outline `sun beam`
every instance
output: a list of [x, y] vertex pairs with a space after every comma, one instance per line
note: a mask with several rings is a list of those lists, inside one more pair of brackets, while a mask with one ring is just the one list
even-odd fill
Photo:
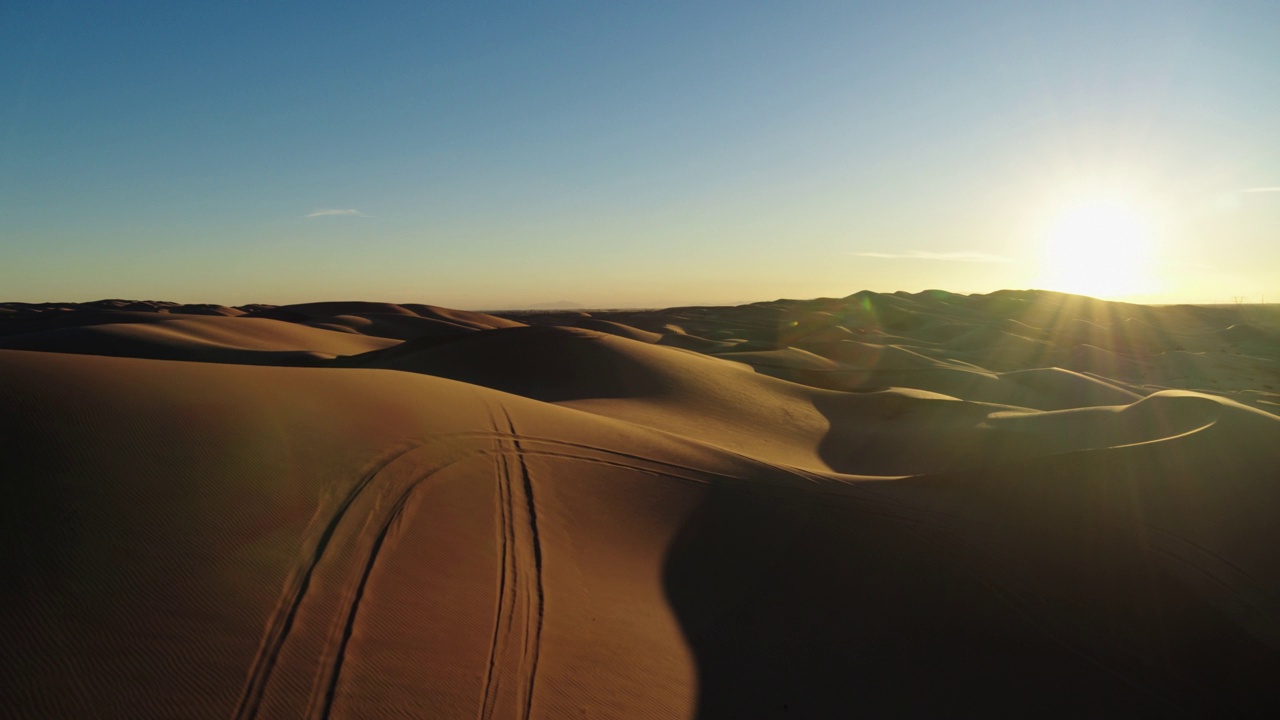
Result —
[[1150, 220], [1128, 203], [1111, 199], [1092, 199], [1074, 204], [1058, 215], [1049, 226], [1044, 238], [1041, 287], [1048, 289], [1111, 299], [1148, 292], [1153, 289], [1152, 262], [1152, 229]]

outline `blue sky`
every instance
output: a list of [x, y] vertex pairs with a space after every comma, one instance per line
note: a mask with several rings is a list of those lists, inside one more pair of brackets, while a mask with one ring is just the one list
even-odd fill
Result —
[[1040, 247], [1059, 216], [1095, 197], [1117, 198], [1151, 228], [1146, 262], [1155, 284], [1095, 288], [1100, 295], [1145, 291], [1139, 299], [1208, 301], [1280, 292], [1280, 191], [1244, 191], [1280, 187], [1280, 4], [1270, 2], [568, 3], [28, 3], [9, 1], [0, 16], [0, 299], [36, 301], [120, 297], [232, 303], [358, 298], [494, 309], [566, 300], [597, 306], [732, 302], [938, 287], [967, 293], [1036, 285], [1047, 276]]

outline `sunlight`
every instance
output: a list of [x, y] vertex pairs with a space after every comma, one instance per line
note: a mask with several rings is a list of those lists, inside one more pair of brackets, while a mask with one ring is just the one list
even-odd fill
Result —
[[1114, 298], [1152, 291], [1153, 287], [1151, 238], [1152, 230], [1150, 220], [1129, 204], [1111, 199], [1095, 199], [1076, 204], [1068, 208], [1053, 221], [1045, 236], [1041, 286], [1047, 289], [1106, 298]]

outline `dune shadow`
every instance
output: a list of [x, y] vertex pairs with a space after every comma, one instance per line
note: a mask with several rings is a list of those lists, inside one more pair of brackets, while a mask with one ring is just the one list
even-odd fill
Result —
[[[1275, 495], [1274, 484], [1254, 453], [1233, 451], [1218, 438], [1198, 447], [1157, 442], [1059, 455], [1022, 454], [988, 466], [890, 481], [851, 484], [792, 475], [784, 468], [760, 467], [759, 476], [715, 482], [670, 546], [664, 571], [665, 590], [698, 666], [697, 717], [973, 717], [1000, 714], [1042, 717], [1099, 717], [1268, 716], [1280, 703], [1271, 675], [1280, 665], [1271, 629], [1276, 606], [1257, 603], [1272, 581], [1265, 573], [1244, 575], [1193, 543], [1205, 537], [1269, 537], [1258, 500]], [[1167, 412], [1202, 409], [1200, 398], [1159, 397], [1136, 407], [1133, 432], [1175, 437], [1179, 428], [1167, 426]], [[1271, 550], [1239, 548], [1236, 560]]]
[[684, 526], [669, 551], [664, 578], [666, 593], [696, 660], [698, 679], [697, 718], [801, 717], [806, 718], [887, 717], [963, 717], [1002, 712], [1080, 718], [1103, 706], [1124, 717], [1152, 710], [1152, 698], [1080, 656], [1041, 637], [1008, 607], [993, 601], [985, 583], [941, 549], [937, 539], [857, 496], [779, 497], [717, 487]]

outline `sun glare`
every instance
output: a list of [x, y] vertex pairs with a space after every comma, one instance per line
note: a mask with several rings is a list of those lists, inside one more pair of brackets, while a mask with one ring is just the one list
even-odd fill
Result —
[[1112, 200], [1092, 200], [1073, 205], [1058, 216], [1049, 227], [1045, 237], [1041, 286], [1047, 289], [1106, 298], [1116, 298], [1153, 291], [1151, 225], [1145, 216], [1126, 203]]

